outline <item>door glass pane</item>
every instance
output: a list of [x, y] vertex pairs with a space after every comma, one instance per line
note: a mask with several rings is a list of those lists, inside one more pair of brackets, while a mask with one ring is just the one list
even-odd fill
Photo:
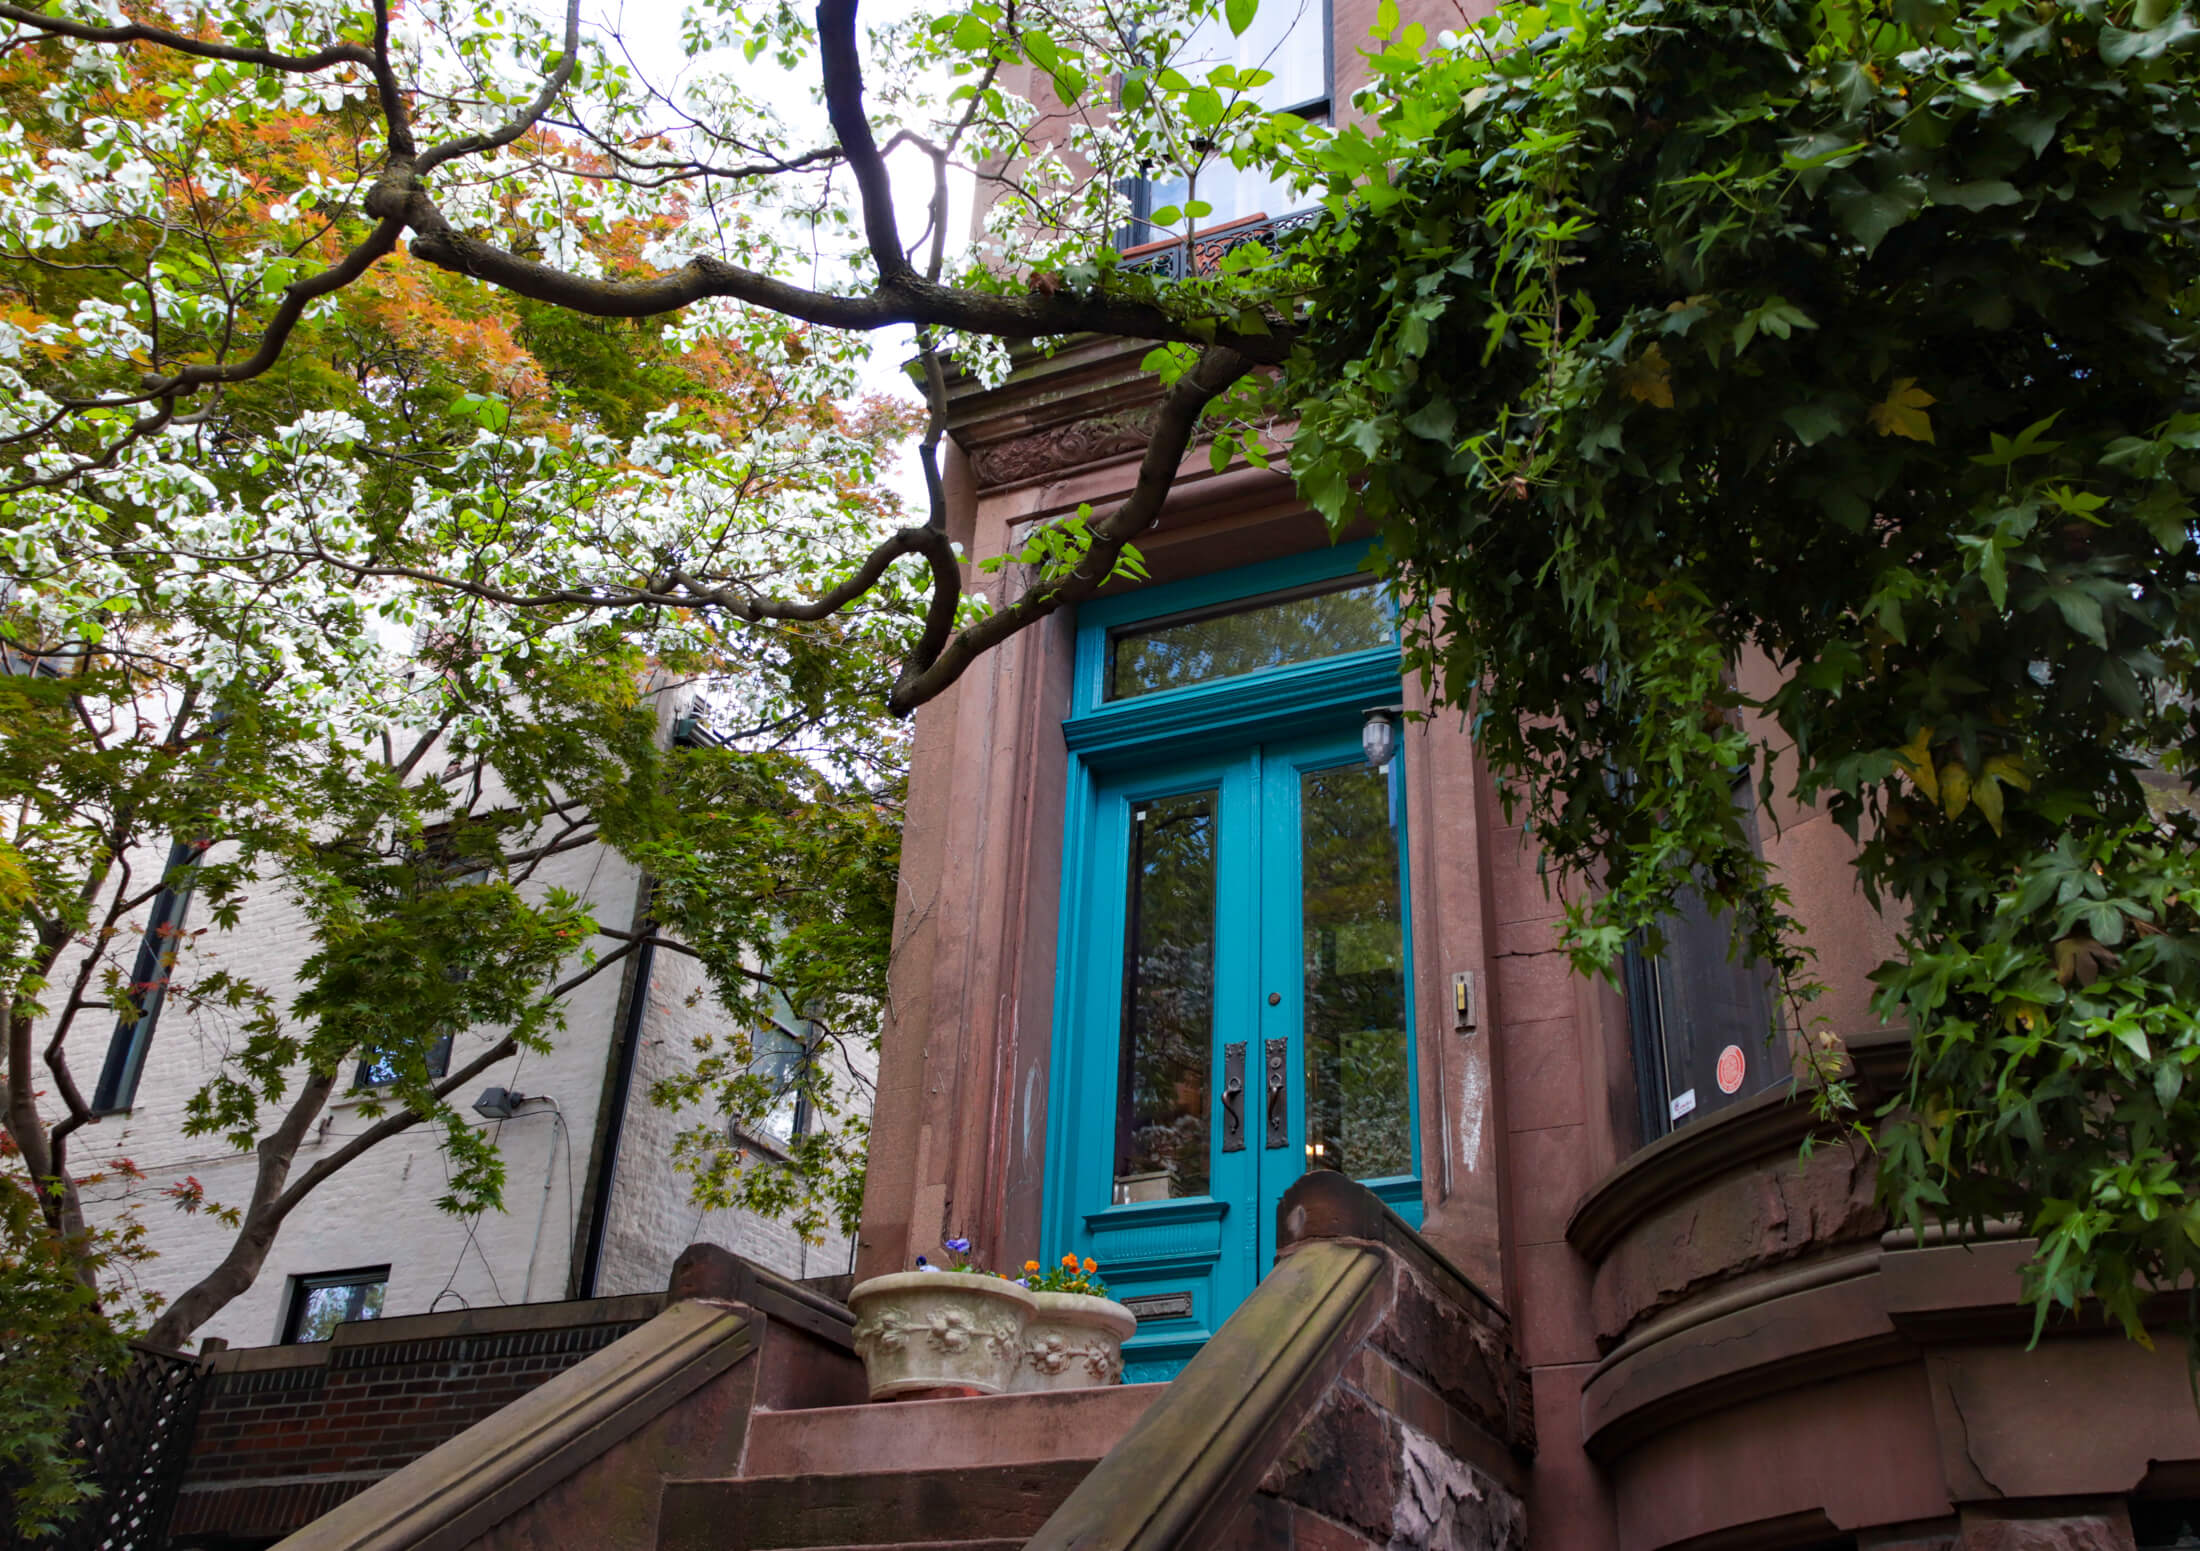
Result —
[[1261, 602], [1250, 607], [1118, 634], [1111, 639], [1107, 698], [1119, 700], [1392, 644], [1394, 629], [1376, 583], [1364, 580], [1328, 590]]
[[1304, 1009], [1307, 1167], [1336, 1170], [1360, 1179], [1409, 1174], [1412, 1168], [1407, 1030], [1405, 1026], [1404, 945], [1396, 833], [1391, 825], [1388, 773], [1357, 763], [1301, 775]]
[[1139, 803], [1132, 813], [1113, 1199], [1119, 1203], [1204, 1195], [1209, 1189], [1209, 1080], [1212, 1048], [1218, 791], [1211, 789]]

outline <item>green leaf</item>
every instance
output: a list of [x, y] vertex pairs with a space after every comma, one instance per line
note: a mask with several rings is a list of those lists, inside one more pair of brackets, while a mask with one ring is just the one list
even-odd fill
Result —
[[1782, 411], [1782, 418], [1805, 446], [1813, 446], [1840, 432], [1844, 421], [1836, 409], [1824, 404], [1791, 405]]
[[2129, 31], [2106, 25], [2100, 31], [2099, 54], [2104, 63], [2118, 67], [2142, 60], [2153, 60], [2172, 50], [2181, 48], [2200, 36], [2200, 28], [2186, 12], [2179, 10], [2160, 25], [2142, 30]]
[[1233, 36], [1242, 37], [1254, 20], [1257, 12], [1258, 0], [1226, 0], [1225, 11], [1227, 24]]
[[2070, 630], [2098, 646], [2106, 646], [2105, 622], [2100, 604], [2088, 593], [2074, 586], [2065, 585], [2051, 589], [2049, 595]]
[[1995, 834], [2000, 835], [2003, 831], [2003, 794], [1999, 783], [1982, 776], [1972, 788], [1971, 797]]
[[1835, 185], [1829, 185], [1828, 206], [1836, 222], [1871, 255], [1891, 231], [1913, 219], [1926, 205], [1926, 191], [1923, 181], [1909, 175], [1894, 176], [1882, 190], [1869, 190], [1852, 176], [1844, 175]]
[[1456, 408], [1448, 398], [1431, 398], [1412, 413], [1402, 418], [1401, 423], [1406, 430], [1417, 436], [1448, 445], [1453, 440], [1457, 417]]
[[1992, 179], [1963, 182], [1950, 181], [1936, 174], [1925, 179], [1930, 201], [1937, 205], [1953, 205], [1971, 211], [2019, 203], [2022, 197], [2014, 185], [2004, 180]]
[[966, 13], [955, 24], [952, 39], [953, 46], [962, 52], [975, 54], [989, 50], [994, 38], [994, 29], [976, 14]]
[[2007, 590], [2007, 574], [2005, 558], [2002, 549], [1989, 541], [1983, 547], [1977, 565], [1979, 574], [1995, 610], [1999, 612], [2006, 608]]

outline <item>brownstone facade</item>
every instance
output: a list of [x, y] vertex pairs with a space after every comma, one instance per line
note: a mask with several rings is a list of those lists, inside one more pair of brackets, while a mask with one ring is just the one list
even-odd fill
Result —
[[[1525, 1485], [1529, 1539], [1541, 1551], [1650, 1551], [1654, 1548], [2145, 1547], [2185, 1544], [2186, 1501], [2200, 1498], [2200, 1426], [2176, 1335], [2149, 1351], [2080, 1319], [2050, 1329], [2035, 1350], [2016, 1297], [2026, 1243], [2006, 1236], [1964, 1246], [1895, 1229], [1877, 1206], [1870, 1151], [1823, 1140], [1804, 1157], [1810, 1109], [1778, 1087], [1646, 1144], [1629, 1009], [1615, 990], [1576, 978], [1554, 943], [1561, 909], [1455, 714], [1407, 725], [1403, 738], [1425, 1238], [1502, 1304], [1531, 1379], [1535, 1460]], [[1037, 1240], [1047, 1188], [1049, 1073], [1068, 1031], [1055, 1025], [1075, 618], [1059, 615], [1013, 638], [918, 716], [892, 1020], [887, 1030], [858, 1271], [895, 1270], [951, 1232], [1016, 1255]], [[1024, 362], [1005, 386], [956, 390], [952, 531], [974, 561], [1004, 554], [1034, 522], [1119, 498], [1130, 486], [1146, 404], [1137, 346], [1087, 340]], [[1778, 808], [1758, 815], [1764, 849], [1793, 893], [1831, 995], [1815, 1009], [1852, 1052], [1870, 1105], [1898, 1088], [1905, 1046], [1870, 1015], [1868, 975], [1893, 936], [1855, 889], [1849, 840], [1820, 812]], [[1215, 472], [1202, 449], [1186, 462], [1165, 517], [1140, 544], [1156, 582], [1183, 580], [1327, 544], [1282, 477], [1240, 466]], [[1334, 10], [1334, 58], [1350, 59], [1365, 18]], [[1027, 583], [1014, 566], [970, 580], [1002, 601]], [[1471, 1026], [1452, 1017], [1455, 975], [1476, 987]], [[1338, 1449], [1369, 1420], [1343, 1406], [1333, 1420]], [[1764, 690], [1770, 670], [1744, 662], [1745, 684]]]

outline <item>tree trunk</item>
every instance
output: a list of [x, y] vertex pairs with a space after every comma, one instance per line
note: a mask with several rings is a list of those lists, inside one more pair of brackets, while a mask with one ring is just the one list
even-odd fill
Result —
[[284, 1191], [300, 1144], [335, 1087], [334, 1075], [308, 1074], [282, 1124], [257, 1144], [258, 1167], [252, 1196], [239, 1231], [219, 1265], [168, 1305], [146, 1334], [152, 1345], [179, 1350], [199, 1327], [254, 1284], [281, 1225], [297, 1199]]

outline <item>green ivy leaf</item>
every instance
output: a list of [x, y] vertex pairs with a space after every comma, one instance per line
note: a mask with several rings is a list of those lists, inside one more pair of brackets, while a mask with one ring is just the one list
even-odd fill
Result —
[[1842, 415], [1830, 406], [1821, 403], [1791, 405], [1782, 409], [1782, 418], [1804, 446], [1813, 446], [1839, 433], [1843, 425]]
[[1921, 179], [1903, 174], [1890, 179], [1885, 189], [1869, 190], [1854, 177], [1846, 174], [1829, 187], [1828, 206], [1836, 221], [1870, 256], [1891, 231], [1915, 218], [1926, 204], [1926, 187]]

